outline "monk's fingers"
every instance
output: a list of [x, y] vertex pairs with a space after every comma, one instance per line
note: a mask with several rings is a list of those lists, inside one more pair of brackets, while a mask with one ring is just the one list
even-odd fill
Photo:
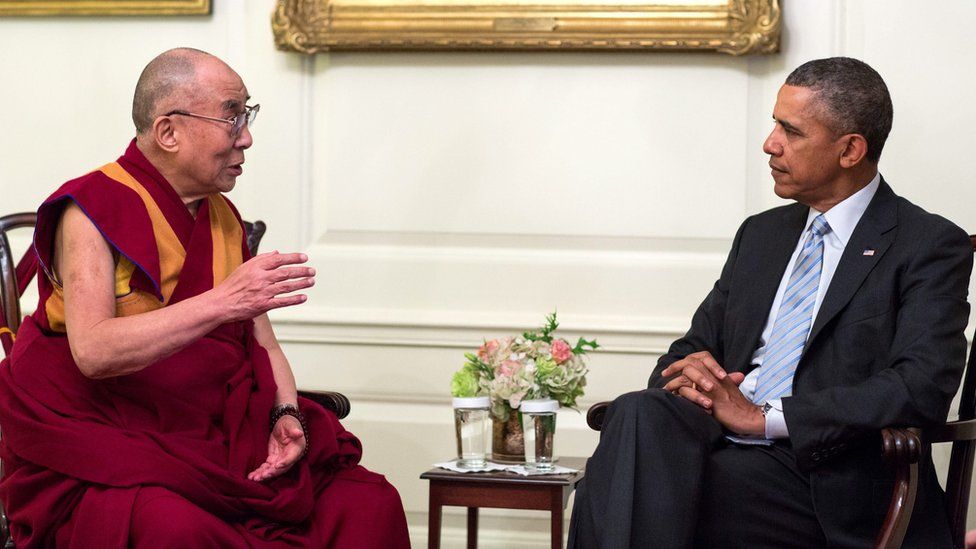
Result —
[[270, 270], [277, 269], [285, 265], [291, 265], [303, 263], [308, 260], [308, 256], [303, 253], [281, 253], [275, 251], [257, 256], [260, 265], [266, 269]]
[[256, 468], [255, 470], [248, 474], [247, 478], [250, 480], [259, 481], [266, 477], [267, 473], [272, 469], [268, 461], [266, 461]]
[[292, 280], [288, 280], [274, 284], [271, 289], [276, 295], [287, 294], [299, 290], [311, 287], [315, 284], [315, 279], [310, 277], [308, 278], [303, 278]]
[[315, 269], [311, 267], [283, 267], [268, 271], [270, 280], [275, 283], [278, 283], [292, 279], [297, 279], [310, 277], [314, 277], [316, 273]]
[[308, 300], [306, 294], [294, 294], [291, 295], [275, 297], [267, 300], [266, 310], [268, 310], [285, 307], [301, 304]]

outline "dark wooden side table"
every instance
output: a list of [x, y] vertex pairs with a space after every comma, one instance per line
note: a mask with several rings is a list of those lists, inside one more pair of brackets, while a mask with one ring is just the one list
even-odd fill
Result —
[[461, 473], [435, 468], [424, 473], [419, 477], [430, 481], [428, 549], [439, 549], [442, 507], [446, 505], [467, 507], [467, 549], [477, 549], [478, 508], [493, 508], [547, 510], [551, 512], [551, 548], [558, 549], [562, 548], [563, 522], [563, 513], [570, 495], [584, 475], [585, 458], [573, 457], [559, 457], [558, 465], [580, 470], [576, 473], [525, 477], [509, 472]]

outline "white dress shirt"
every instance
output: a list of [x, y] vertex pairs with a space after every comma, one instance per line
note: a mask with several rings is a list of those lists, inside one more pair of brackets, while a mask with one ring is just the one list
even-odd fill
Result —
[[[761, 336], [760, 345], [753, 354], [752, 363], [760, 365], [748, 374], [740, 386], [741, 391], [749, 400], [753, 397], [766, 350], [766, 344], [771, 334], [782, 299], [795, 263], [813, 220], [822, 213], [831, 229], [824, 237], [823, 263], [819, 286], [811, 318], [815, 319], [848, 241], [878, 188], [880, 183], [880, 172], [865, 187], [825, 212], [820, 212], [810, 207], [806, 224], [782, 278]], [[789, 434], [782, 408], [781, 398], [768, 401], [772, 407], [766, 415], [765, 433], [766, 439], [788, 438]]]

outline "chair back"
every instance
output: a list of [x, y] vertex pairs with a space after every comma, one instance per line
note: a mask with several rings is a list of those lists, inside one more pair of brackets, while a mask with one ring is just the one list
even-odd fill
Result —
[[[974, 462], [976, 455], [976, 443], [972, 440], [957, 440], [952, 443], [949, 468], [946, 483], [946, 500], [948, 517], [952, 531], [954, 546], [962, 547], [965, 535]], [[973, 341], [963, 378], [962, 389], [958, 408], [960, 421], [971, 420], [976, 416], [976, 348], [976, 335]], [[974, 252], [976, 252], [976, 235], [970, 235]]]
[[[959, 420], [967, 420], [976, 418], [976, 370], [973, 366], [976, 361], [976, 355], [970, 352], [965, 373], [963, 378], [962, 389], [959, 405]], [[975, 254], [976, 252], [976, 235], [970, 235], [971, 243]]]
[[258, 220], [253, 222], [244, 221], [246, 239], [248, 248], [252, 256], [257, 255], [260, 242], [266, 231], [266, 224], [262, 221]]
[[20, 298], [36, 271], [37, 264], [35, 254], [28, 252], [19, 262], [15, 264], [8, 237], [9, 232], [16, 229], [33, 228], [36, 221], [36, 213], [18, 213], [0, 217], [0, 314], [0, 339], [3, 343], [4, 350], [9, 352], [9, 347], [20, 325], [21, 319]]

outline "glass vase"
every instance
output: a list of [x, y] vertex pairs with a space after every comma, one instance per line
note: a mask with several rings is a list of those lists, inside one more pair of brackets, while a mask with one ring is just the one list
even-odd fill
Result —
[[493, 425], [492, 448], [492, 461], [510, 464], [524, 463], [524, 448], [522, 427], [518, 411], [509, 409], [507, 420], [502, 420], [492, 415]]

